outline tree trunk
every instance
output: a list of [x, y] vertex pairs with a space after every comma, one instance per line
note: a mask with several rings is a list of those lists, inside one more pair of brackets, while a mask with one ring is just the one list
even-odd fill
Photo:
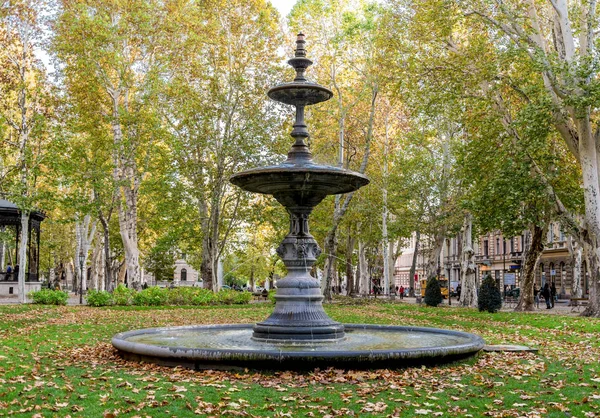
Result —
[[395, 292], [395, 286], [396, 288], [394, 275], [395, 269], [395, 260], [396, 258], [394, 250], [394, 242], [390, 240], [388, 244], [388, 265], [389, 283], [390, 291]]
[[[141, 279], [140, 274], [141, 273], [139, 260], [140, 256], [137, 240], [137, 212], [135, 206], [131, 206], [131, 201], [124, 209], [122, 204], [118, 208], [120, 231], [121, 238], [122, 238], [125, 256], [125, 266], [127, 273], [128, 282], [129, 286], [135, 289], [140, 288]], [[125, 195], [132, 195], [127, 191], [128, 187], [124, 187]], [[133, 196], [128, 196], [125, 200], [131, 200]]]
[[436, 234], [433, 242], [433, 246], [429, 249], [428, 254], [428, 260], [427, 264], [426, 273], [427, 279], [432, 276], [439, 276], [441, 267], [440, 258], [445, 237], [445, 234], [441, 231]]
[[103, 290], [104, 286], [103, 263], [103, 245], [102, 240], [99, 234], [92, 252], [91, 263], [91, 285], [92, 289], [97, 290]]
[[531, 244], [527, 252], [522, 280], [521, 281], [521, 287], [520, 298], [518, 303], [514, 310], [517, 311], [534, 311], [534, 296], [533, 291], [535, 279], [535, 270], [540, 257], [544, 248], [543, 243], [543, 233], [547, 228], [547, 224], [542, 227], [535, 225], [530, 227], [531, 240]]
[[71, 291], [75, 293], [76, 285], [76, 278], [74, 272], [73, 264], [70, 261], [66, 263], [65, 264], [64, 268], [65, 272], [65, 282], [67, 286], [71, 283]]
[[[120, 106], [127, 108], [127, 92], [122, 95], [120, 89], [108, 89], [113, 103], [111, 125], [115, 147], [114, 160], [113, 179], [119, 186], [122, 196], [118, 196], [117, 203], [120, 235], [122, 239], [129, 287], [139, 288], [141, 283], [139, 258], [140, 258], [137, 233], [137, 213], [138, 193], [140, 182], [136, 175], [136, 165], [133, 147], [125, 144], [120, 121]], [[125, 105], [120, 104], [121, 97], [125, 99]]]
[[[340, 200], [336, 198], [336, 209], [334, 212], [334, 219], [333, 224], [325, 239], [324, 251], [327, 255], [324, 268], [323, 293], [328, 300], [331, 300], [331, 275], [333, 272], [332, 267], [335, 263], [335, 259], [337, 248], [337, 229], [342, 219], [346, 212], [353, 197], [354, 191], [345, 196], [343, 203], [339, 204]], [[373, 84], [369, 120], [365, 143], [365, 152], [359, 169], [359, 173], [365, 173], [370, 156], [370, 146], [373, 135], [373, 130], [375, 117], [376, 103], [378, 92], [378, 86]]]
[[348, 232], [346, 252], [346, 270], [347, 292], [347, 296], [354, 296], [356, 292], [356, 287], [354, 277], [354, 272], [352, 262], [352, 258], [356, 240], [356, 238], [350, 234], [353, 233], [349, 227]]
[[582, 274], [581, 276], [582, 265], [583, 249], [581, 245], [570, 236], [569, 237], [567, 243], [569, 252], [571, 256], [572, 264], [572, 273], [571, 290], [570, 295], [574, 298], [582, 298]]
[[581, 315], [589, 317], [600, 317], [600, 308], [598, 298], [600, 284], [597, 283], [598, 279], [598, 256], [597, 258], [598, 247], [586, 243], [585, 245], [587, 254], [589, 254], [586, 258], [586, 266], [589, 273], [589, 297], [588, 306]]
[[359, 281], [360, 287], [359, 291], [361, 295], [369, 295], [370, 288], [369, 285], [370, 278], [369, 275], [368, 265], [366, 257], [366, 247], [364, 242], [359, 239], [358, 247], [359, 255], [359, 261], [358, 265], [359, 269]]
[[[0, 240], [0, 271], [4, 270], [5, 266], [6, 266], [5, 259], [5, 254], [6, 244], [5, 242]], [[5, 227], [4, 226], [0, 226], [0, 232], [4, 232], [5, 231]]]
[[110, 238], [107, 219], [103, 215], [101, 211], [99, 211], [99, 217], [102, 227], [103, 231], [104, 263], [104, 273], [105, 283], [104, 288], [108, 291], [112, 290], [114, 286], [113, 279], [111, 262], [110, 251]]
[[[77, 267], [80, 277], [80, 282], [82, 287], [81, 291], [87, 290], [87, 262], [88, 260], [90, 247], [96, 234], [96, 221], [91, 222], [91, 216], [88, 214], [84, 216], [83, 222], [76, 222], [76, 230], [80, 231], [76, 234], [79, 240], [79, 244], [75, 256]], [[84, 255], [83, 270], [81, 268], [79, 257], [81, 253]]]
[[460, 302], [461, 306], [468, 307], [478, 307], [478, 293], [476, 276], [475, 272], [476, 267], [474, 261], [474, 251], [472, 245], [472, 217], [470, 213], [467, 213], [464, 220], [461, 244], [462, 244], [461, 259], [461, 278], [460, 282], [461, 286]]
[[[390, 279], [389, 256], [389, 241], [387, 235], [387, 223], [384, 221], [384, 231], [383, 229], [384, 235], [382, 245], [383, 255], [382, 253], [383, 261], [383, 295], [389, 295]], [[386, 219], [386, 214], [384, 210], [384, 220]]]
[[28, 264], [27, 263], [27, 250], [29, 234], [29, 212], [25, 210], [21, 210], [21, 226], [20, 237], [19, 260], [18, 282], [19, 298], [19, 303], [26, 303], [27, 297], [25, 290], [25, 283]]
[[[118, 265], [117, 274], [117, 278], [118, 284], [124, 284], [125, 282], [126, 274], [127, 270], [125, 264], [126, 263], [124, 263], [119, 266]], [[130, 282], [128, 279], [128, 283], [130, 286]]]
[[202, 225], [203, 236], [202, 253], [202, 260], [200, 272], [203, 282], [203, 287], [215, 291], [219, 291], [219, 284], [217, 278], [218, 249], [219, 235], [220, 209], [220, 197], [217, 195], [221, 187], [217, 184], [213, 192], [214, 194], [211, 200], [210, 211], [203, 203], [200, 208], [200, 212], [209, 215]]
[[214, 246], [211, 236], [205, 236], [203, 240], [202, 257], [202, 261], [200, 269], [201, 276], [203, 281], [203, 287], [206, 289], [214, 290], [214, 286], [216, 285], [213, 280], [214, 274], [213, 270], [212, 253], [212, 249]]
[[331, 301], [332, 299], [331, 286], [331, 282], [334, 277], [335, 271], [335, 255], [337, 252], [337, 238], [336, 234], [337, 226], [334, 230], [333, 227], [328, 233], [325, 239], [324, 251], [326, 255], [326, 258], [324, 266], [322, 286], [322, 290], [326, 300]]
[[420, 232], [421, 231], [417, 230], [415, 236], [416, 234], [415, 240], [415, 244], [412, 261], [411, 266], [409, 273], [409, 296], [414, 298], [415, 294], [415, 289], [414, 287], [416, 271], [420, 241]]
[[82, 224], [76, 215], [75, 228], [75, 240], [76, 238], [75, 246], [75, 250], [73, 255], [74, 265], [74, 274], [72, 291], [75, 293], [79, 292], [80, 279], [81, 275], [81, 270], [79, 260], [79, 255], [81, 251], [82, 239], [81, 237], [82, 233]]

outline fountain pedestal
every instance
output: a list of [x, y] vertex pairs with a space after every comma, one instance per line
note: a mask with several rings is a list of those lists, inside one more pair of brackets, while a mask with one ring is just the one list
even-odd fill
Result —
[[316, 241], [309, 232], [308, 225], [309, 216], [313, 207], [295, 207], [287, 209], [290, 216], [290, 231], [277, 249], [277, 253], [282, 259], [288, 271], [287, 277], [277, 282], [276, 305], [272, 314], [265, 320], [255, 325], [252, 338], [257, 341], [274, 342], [294, 342], [299, 343], [332, 342], [344, 338], [344, 326], [330, 319], [324, 311], [322, 304], [323, 298], [319, 282], [310, 275], [310, 271], [321, 251]]

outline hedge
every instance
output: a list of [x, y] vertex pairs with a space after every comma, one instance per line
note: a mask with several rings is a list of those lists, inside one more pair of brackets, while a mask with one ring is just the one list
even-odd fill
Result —
[[171, 288], [149, 287], [140, 291], [136, 291], [128, 288], [121, 284], [111, 293], [104, 291], [89, 291], [86, 298], [88, 305], [94, 307], [115, 305], [160, 306], [175, 305], [194, 306], [224, 304], [248, 304], [253, 296], [250, 292], [242, 292], [224, 289], [216, 293], [204, 288], [186, 287]]
[[38, 291], [33, 291], [29, 293], [29, 297], [33, 299], [33, 304], [56, 305], [66, 305], [69, 297], [68, 293], [64, 291], [58, 290], [43, 289]]

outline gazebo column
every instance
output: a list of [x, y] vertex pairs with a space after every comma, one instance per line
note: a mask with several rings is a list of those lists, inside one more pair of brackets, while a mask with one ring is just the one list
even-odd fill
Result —
[[15, 270], [17, 264], [19, 264], [19, 246], [20, 240], [19, 242], [20, 232], [20, 226], [17, 222], [17, 224], [15, 224], [15, 238], [16, 242], [15, 246], [14, 261], [13, 268], [12, 279], [16, 281], [18, 280], [18, 277], [16, 277]]
[[28, 236], [27, 257], [26, 255], [27, 263], [25, 273], [25, 282], [27, 282], [31, 281], [31, 278], [30, 273], [32, 260], [31, 251], [31, 243], [32, 223], [31, 218], [29, 218], [28, 229]]
[[37, 250], [36, 257], [37, 255], [36, 266], [36, 273], [37, 281], [39, 281], [40, 275], [39, 276], [40, 260], [40, 240], [41, 230], [40, 232], [41, 227], [39, 223], [36, 223], [35, 227], [36, 233], [36, 240]]

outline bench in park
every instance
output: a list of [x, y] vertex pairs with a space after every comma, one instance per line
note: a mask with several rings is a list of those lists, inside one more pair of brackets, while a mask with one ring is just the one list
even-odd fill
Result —
[[268, 292], [253, 292], [252, 294], [255, 300], [261, 300], [261, 297], [263, 300], [267, 300], [268, 298]]
[[504, 305], [507, 307], [516, 306], [516, 305], [518, 302], [518, 298], [514, 296], [506, 296], [504, 299]]
[[589, 302], [589, 298], [571, 298], [569, 304], [571, 308], [571, 312], [580, 312], [581, 307], [587, 306], [588, 302]]

